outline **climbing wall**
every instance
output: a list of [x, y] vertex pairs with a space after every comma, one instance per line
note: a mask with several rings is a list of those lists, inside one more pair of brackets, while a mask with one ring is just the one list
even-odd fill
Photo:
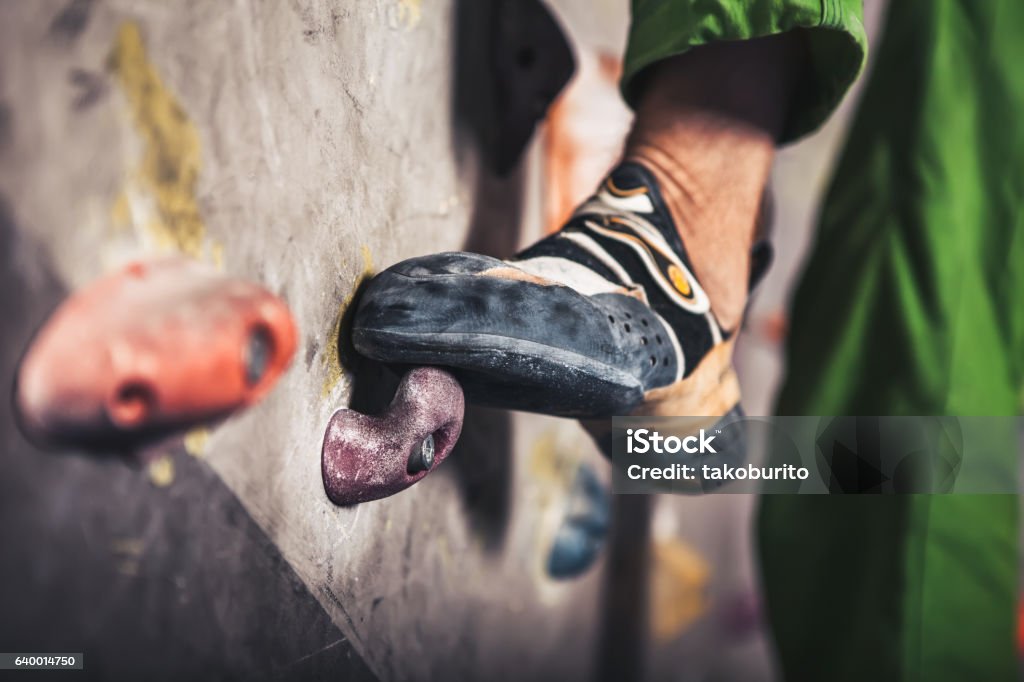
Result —
[[[83, 521], [117, 562], [128, 547], [129, 574], [163, 572], [158, 543], [218, 544], [206, 534], [232, 532], [169, 516], [169, 493], [193, 484], [195, 463], [223, 482], [283, 559], [278, 570], [292, 570], [366, 668], [384, 679], [577, 674], [591, 666], [600, 599], [601, 570], [566, 584], [546, 580], [541, 518], [572, 480], [566, 458], [588, 447], [576, 437], [564, 446], [546, 431], [540, 446], [518, 442], [509, 414], [469, 412], [461, 445], [452, 460], [422, 484], [392, 499], [342, 510], [325, 497], [320, 474], [320, 447], [327, 420], [352, 397], [353, 382], [338, 351], [338, 324], [361, 279], [392, 262], [430, 250], [459, 249], [478, 228], [477, 243], [496, 250], [517, 240], [517, 222], [498, 209], [518, 202], [523, 181], [486, 179], [472, 144], [462, 143], [453, 104], [453, 49], [457, 18], [453, 4], [417, 2], [75, 2], [11, 2], [0, 7], [2, 110], [0, 183], [7, 231], [8, 306], [19, 306], [19, 330], [5, 338], [6, 371], [56, 298], [40, 290], [71, 291], [131, 258], [176, 251], [260, 283], [286, 299], [300, 327], [300, 345], [292, 368], [264, 403], [214, 429], [193, 432], [145, 466], [130, 471], [131, 484], [168, 513], [148, 522], [177, 527], [174, 539], [113, 523], [121, 482], [104, 491], [104, 476], [90, 476], [88, 488], [67, 490], [59, 481], [123, 463], [63, 458], [56, 464], [10, 435], [7, 442], [27, 485], [45, 473], [67, 507], [93, 508], [97, 517]], [[22, 543], [21, 562], [42, 563], [59, 579], [58, 545]], [[140, 599], [137, 607], [146, 619], [181, 608], [173, 599]], [[101, 592], [126, 576], [95, 570], [88, 588]], [[204, 564], [203, 572], [227, 571], [235, 561], [228, 552]], [[494, 197], [495, 224], [471, 225], [487, 213], [480, 191]], [[274, 626], [225, 616], [224, 627], [257, 630]], [[303, 638], [303, 625], [288, 617], [279, 638]], [[63, 516], [33, 526], [59, 536]], [[117, 644], [94, 636], [91, 640], [116, 651]]]
[[[625, 0], [551, 2], [577, 53], [577, 79], [509, 176], [492, 174], [464, 119], [463, 103], [475, 90], [456, 80], [473, 54], [462, 51], [475, 0], [253, 1], [8, 0], [0, 5], [0, 224], [4, 325], [0, 339], [1, 379], [9, 386], [19, 354], [59, 298], [131, 259], [177, 252], [261, 284], [287, 301], [299, 327], [299, 346], [291, 368], [264, 402], [211, 429], [198, 429], [151, 452], [147, 462], [38, 452], [17, 435], [10, 413], [3, 412], [0, 495], [0, 595], [16, 617], [2, 619], [0, 641], [37, 649], [56, 631], [64, 650], [89, 650], [94, 672], [151, 674], [155, 664], [170, 677], [210, 670], [248, 678], [290, 676], [398, 679], [565, 679], [644, 669], [653, 679], [764, 679], [772, 675], [750, 558], [749, 499], [618, 501], [615, 532], [591, 568], [575, 579], [555, 580], [548, 573], [549, 550], [565, 519], [581, 466], [607, 481], [607, 467], [575, 422], [469, 408], [459, 446], [426, 480], [391, 498], [342, 509], [329, 502], [320, 479], [320, 447], [330, 415], [365, 395], [368, 406], [393, 389], [396, 377], [356, 371], [356, 358], [346, 356], [344, 316], [364, 278], [399, 260], [429, 252], [467, 248], [504, 257], [550, 228], [615, 154], [615, 140], [594, 151], [572, 137], [581, 130], [624, 132], [630, 116], [613, 95], [628, 18]], [[589, 119], [586, 102], [602, 103]]]

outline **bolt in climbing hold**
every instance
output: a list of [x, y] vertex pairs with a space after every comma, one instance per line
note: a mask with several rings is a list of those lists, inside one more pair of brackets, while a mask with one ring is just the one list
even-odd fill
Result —
[[428, 471], [433, 467], [435, 446], [433, 434], [429, 434], [416, 449], [410, 459], [409, 468], [410, 473], [414, 473], [420, 471]]

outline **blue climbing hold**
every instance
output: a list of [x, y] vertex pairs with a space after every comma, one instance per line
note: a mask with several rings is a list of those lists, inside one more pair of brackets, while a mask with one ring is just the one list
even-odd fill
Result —
[[584, 573], [591, 567], [604, 546], [610, 523], [610, 494], [590, 466], [584, 464], [579, 467], [569, 498], [566, 516], [556, 534], [548, 559], [548, 575], [556, 579], [567, 579], [576, 577]]

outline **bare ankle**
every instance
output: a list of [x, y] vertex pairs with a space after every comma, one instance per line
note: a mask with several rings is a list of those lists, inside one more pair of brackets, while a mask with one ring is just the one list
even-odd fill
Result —
[[626, 147], [625, 158], [643, 165], [654, 175], [688, 253], [696, 275], [711, 300], [713, 310], [723, 328], [732, 329], [739, 325], [747, 299], [751, 248], [758, 219], [761, 198], [772, 158], [771, 140], [713, 143], [707, 131], [697, 133], [705, 139], [690, 145], [677, 144], [692, 135], [672, 135], [666, 145], [657, 135], [648, 136], [638, 126]]
[[803, 36], [797, 31], [779, 36], [700, 47], [655, 65], [648, 71], [624, 157], [640, 162], [655, 175], [698, 277], [722, 326], [728, 329], [739, 325], [747, 297], [751, 248], [776, 141], [781, 131], [804, 53]]

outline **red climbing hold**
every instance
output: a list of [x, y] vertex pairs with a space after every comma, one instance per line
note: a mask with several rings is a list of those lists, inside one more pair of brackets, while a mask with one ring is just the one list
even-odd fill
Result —
[[203, 264], [182, 258], [168, 258], [147, 262], [137, 262], [84, 288], [62, 303], [36, 335], [20, 363], [15, 394], [15, 410], [24, 434], [39, 444], [94, 448], [131, 449], [169, 434], [222, 418], [239, 408], [253, 404], [269, 391], [290, 361], [297, 343], [297, 330], [285, 303], [258, 285], [228, 277]]
[[337, 410], [328, 424], [322, 447], [322, 473], [325, 490], [332, 502], [339, 505], [349, 505], [387, 497], [403, 490], [424, 477], [448, 456], [461, 433], [464, 411], [464, 399], [461, 387], [451, 374], [436, 368], [425, 367], [412, 370], [403, 378], [389, 407], [380, 415], [368, 416], [349, 409]]

